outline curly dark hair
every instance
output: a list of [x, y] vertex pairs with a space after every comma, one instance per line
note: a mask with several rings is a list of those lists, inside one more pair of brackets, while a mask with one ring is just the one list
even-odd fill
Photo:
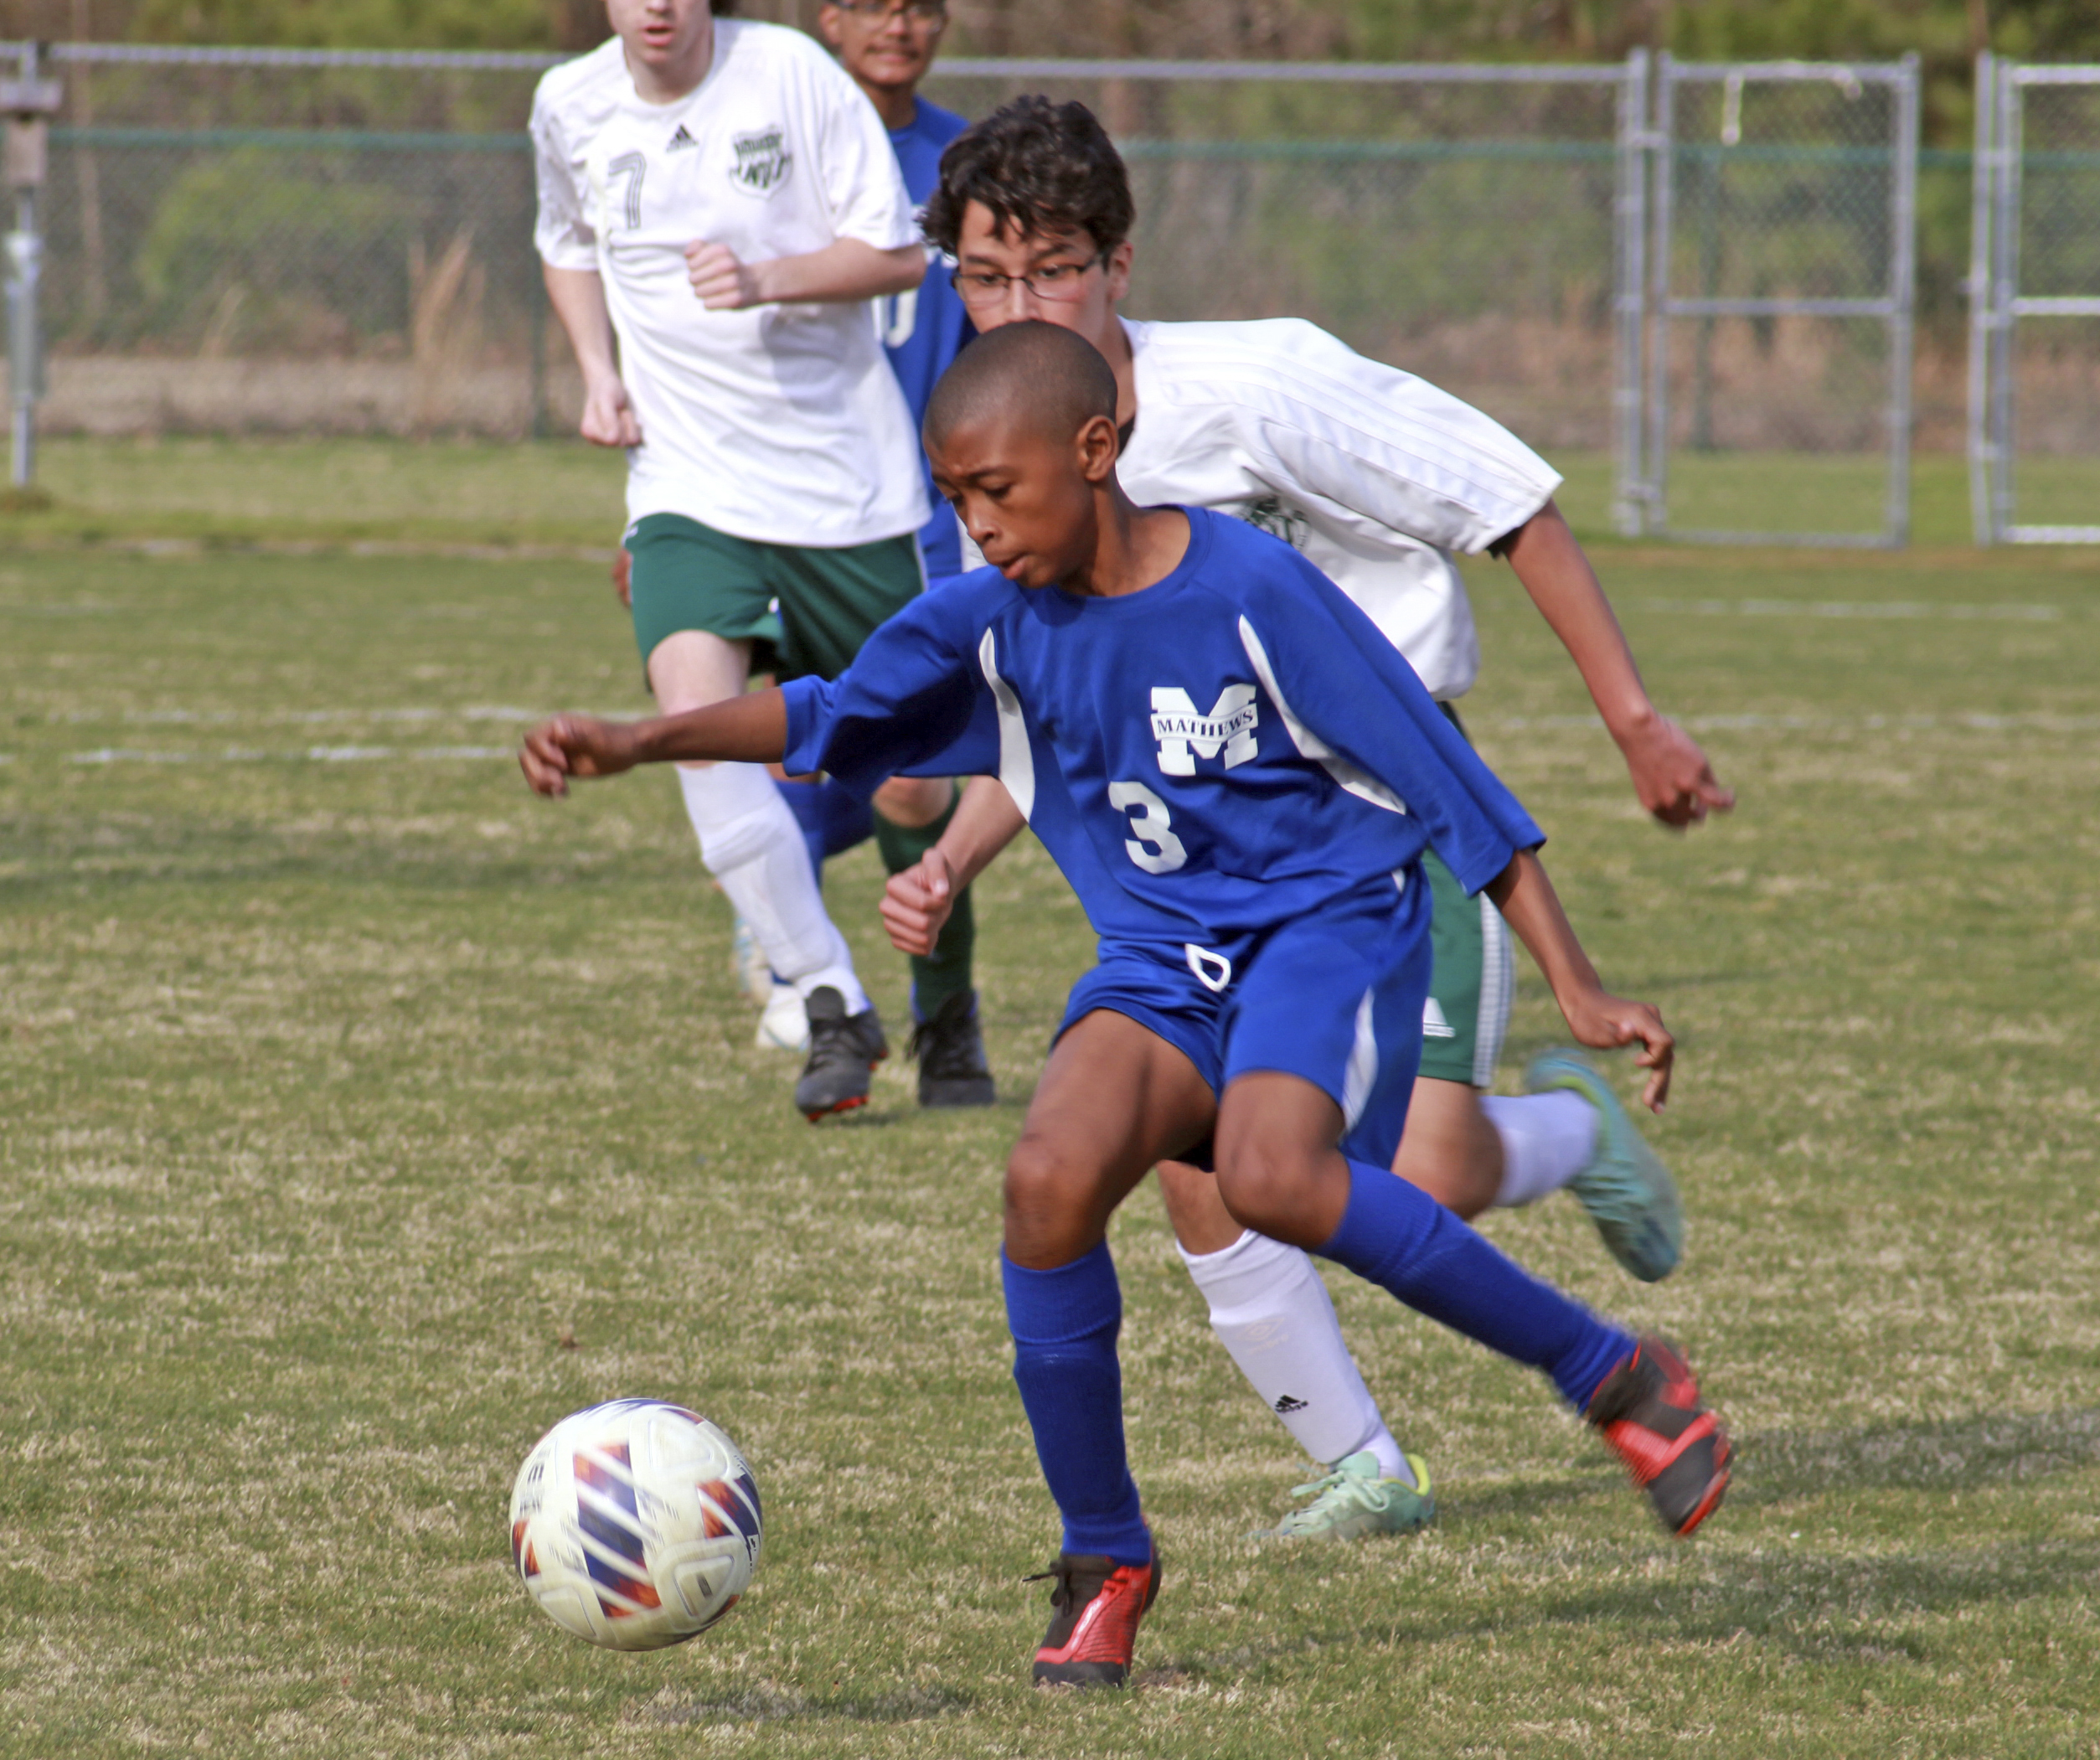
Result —
[[1084, 230], [1104, 254], [1127, 240], [1135, 216], [1125, 164], [1099, 121], [1085, 105], [1029, 94], [1016, 98], [972, 126], [951, 142], [942, 156], [939, 183], [926, 205], [921, 225], [926, 240], [945, 254], [954, 255], [965, 210], [973, 201], [989, 209], [998, 236]]

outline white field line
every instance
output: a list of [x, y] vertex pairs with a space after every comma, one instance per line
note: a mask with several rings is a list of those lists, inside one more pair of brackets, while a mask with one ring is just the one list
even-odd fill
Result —
[[[174, 765], [227, 763], [346, 763], [384, 761], [483, 761], [514, 758], [515, 748], [506, 746], [445, 746], [400, 748], [388, 746], [316, 746], [302, 750], [275, 751], [231, 747], [220, 751], [163, 751], [105, 747], [64, 754], [62, 761], [74, 765], [101, 766], [128, 763]], [[13, 754], [0, 754], [0, 761], [13, 761]]]
[[43, 554], [79, 548], [163, 558], [188, 559], [223, 554], [297, 557], [347, 555], [361, 559], [428, 559], [502, 563], [559, 561], [610, 565], [618, 553], [617, 546], [525, 543], [509, 545], [432, 540], [240, 539], [207, 541], [200, 537], [104, 539], [85, 542], [38, 543], [28, 546]]
[[1769, 617], [1825, 619], [2059, 622], [2072, 613], [2066, 607], [2044, 604], [1938, 604], [1920, 601], [1864, 601], [1775, 599], [1650, 599], [1633, 601], [1640, 609], [1664, 614], [1727, 617]]
[[[1946, 731], [1977, 733], [2082, 734], [2100, 732], [2100, 715], [2070, 715], [2044, 712], [2001, 714], [1983, 712], [1837, 716], [1757, 712], [1683, 717], [1683, 725], [1695, 731]], [[89, 767], [122, 764], [180, 765], [260, 763], [352, 763], [374, 761], [489, 761], [514, 758], [514, 746], [478, 745], [397, 746], [356, 744], [313, 746], [295, 749], [229, 747], [215, 751], [104, 746], [59, 755], [57, 761]], [[1584, 730], [1603, 733], [1602, 720], [1593, 714], [1537, 716], [1489, 715], [1475, 718], [1477, 726], [1514, 732]], [[23, 755], [0, 751], [0, 765], [14, 763]]]
[[[2066, 734], [2100, 730], [2100, 715], [2069, 715], [2043, 712], [2000, 714], [1979, 712], [1841, 716], [1750, 713], [1679, 716], [1680, 724], [1693, 730], [1954, 730], [1986, 732], [2025, 731]], [[1474, 725], [1514, 730], [1586, 729], [1604, 731], [1602, 719], [1594, 714], [1538, 716], [1486, 716], [1475, 719]]]
[[[299, 711], [279, 711], [253, 715], [235, 710], [201, 711], [178, 708], [111, 714], [90, 710], [72, 710], [59, 719], [70, 725], [106, 723], [112, 720], [128, 725], [214, 725], [244, 724], [263, 725], [297, 725], [359, 720], [384, 723], [419, 723], [448, 720], [524, 724], [542, 720], [551, 712], [506, 705], [474, 705], [460, 708], [420, 705], [388, 708], [333, 708]], [[631, 710], [608, 714], [634, 713]]]

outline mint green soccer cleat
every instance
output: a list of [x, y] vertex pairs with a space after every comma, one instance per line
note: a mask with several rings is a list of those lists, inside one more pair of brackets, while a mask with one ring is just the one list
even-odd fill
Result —
[[1427, 1526], [1435, 1519], [1435, 1504], [1427, 1467], [1417, 1456], [1406, 1457], [1417, 1484], [1411, 1488], [1403, 1479], [1381, 1476], [1376, 1454], [1366, 1450], [1345, 1458], [1322, 1479], [1293, 1488], [1293, 1496], [1313, 1495], [1311, 1504], [1288, 1513], [1275, 1528], [1259, 1531], [1253, 1538], [1349, 1541], [1373, 1534], [1413, 1531]]
[[749, 924], [740, 916], [735, 921], [730, 960], [730, 971], [746, 995], [762, 1009], [773, 1000], [776, 979]]
[[1553, 1050], [1536, 1057], [1526, 1073], [1526, 1088], [1534, 1094], [1562, 1088], [1574, 1091], [1596, 1107], [1600, 1116], [1597, 1147], [1589, 1164], [1568, 1185], [1595, 1223], [1607, 1249], [1628, 1273], [1643, 1282], [1659, 1282], [1674, 1269], [1682, 1256], [1684, 1222], [1679, 1195], [1669, 1172], [1647, 1144], [1606, 1079], [1584, 1058], [1571, 1050]]

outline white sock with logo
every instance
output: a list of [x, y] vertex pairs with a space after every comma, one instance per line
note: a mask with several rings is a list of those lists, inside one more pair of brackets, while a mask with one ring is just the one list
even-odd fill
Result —
[[839, 990], [849, 1015], [869, 1007], [844, 940], [826, 914], [804, 840], [792, 813], [763, 766], [721, 762], [704, 768], [679, 767], [677, 772], [689, 818], [699, 840], [703, 860], [748, 926], [772, 970], [807, 999], [817, 987], [829, 985]]
[[1378, 1457], [1381, 1474], [1415, 1484], [1414, 1477], [1365, 1383], [1341, 1335], [1329, 1294], [1310, 1257], [1304, 1252], [1250, 1231], [1222, 1251], [1197, 1256], [1179, 1247], [1190, 1275], [1209, 1303], [1212, 1329], [1249, 1382], [1312, 1459], [1330, 1465], [1353, 1453], [1370, 1449]]
[[1490, 1097], [1482, 1099], [1482, 1110], [1502, 1142], [1504, 1171], [1495, 1207], [1514, 1207], [1530, 1204], [1568, 1184], [1594, 1157], [1601, 1119], [1596, 1108], [1576, 1092], [1564, 1089], [1519, 1097]]

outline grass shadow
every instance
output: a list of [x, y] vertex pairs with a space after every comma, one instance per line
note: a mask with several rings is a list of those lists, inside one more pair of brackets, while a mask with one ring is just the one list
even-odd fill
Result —
[[899, 1724], [924, 1721], [969, 1710], [974, 1703], [968, 1696], [947, 1690], [909, 1690], [861, 1695], [850, 1690], [823, 1695], [755, 1689], [724, 1698], [648, 1706], [637, 1720], [662, 1726], [763, 1725], [792, 1721], [835, 1721], [865, 1724]]
[[1761, 1431], [1740, 1438], [1742, 1465], [1731, 1494], [1736, 1502], [1765, 1503], [1824, 1494], [1833, 1489], [1916, 1489], [1962, 1490], [2020, 1482], [2100, 1464], [2100, 1409], [2079, 1408], [2056, 1412], [1980, 1414], [1932, 1423], [1873, 1425], [1844, 1431]]
[[1580, 1627], [1612, 1631], [1622, 1643], [1753, 1646], [1803, 1664], [1927, 1663], [1936, 1652], [1936, 1640], [1915, 1630], [1920, 1613], [1958, 1621], [1981, 1608], [2018, 1609], [2056, 1596], [2083, 1603], [2100, 1562], [2100, 1540], [2052, 1538], [1870, 1558], [1781, 1549], [1748, 1556], [1719, 1554], [1697, 1580], [1659, 1581], [1645, 1573], [1603, 1587], [1447, 1614], [1396, 1606], [1388, 1616], [1323, 1624], [1267, 1644], [1237, 1644], [1213, 1652], [1187, 1651], [1156, 1663], [1138, 1675], [1138, 1684], [1174, 1689], [1243, 1676], [1269, 1664], [1333, 1648], [1399, 1649], [1427, 1644], [1514, 1644], [1525, 1634]]
[[[1727, 1500], [1735, 1509], [1780, 1503], [1840, 1491], [1903, 1489], [1962, 1491], [2019, 1483], [2100, 1465], [2100, 1409], [2078, 1408], [2058, 1412], [1983, 1414], [1932, 1423], [1874, 1425], [1850, 1430], [1757, 1432], [1737, 1434], [1735, 1475]], [[1601, 1459], [1594, 1474], [1509, 1479], [1454, 1488], [1444, 1499], [1451, 1514], [1488, 1519], [1574, 1505], [1625, 1494], [1623, 1476]]]

